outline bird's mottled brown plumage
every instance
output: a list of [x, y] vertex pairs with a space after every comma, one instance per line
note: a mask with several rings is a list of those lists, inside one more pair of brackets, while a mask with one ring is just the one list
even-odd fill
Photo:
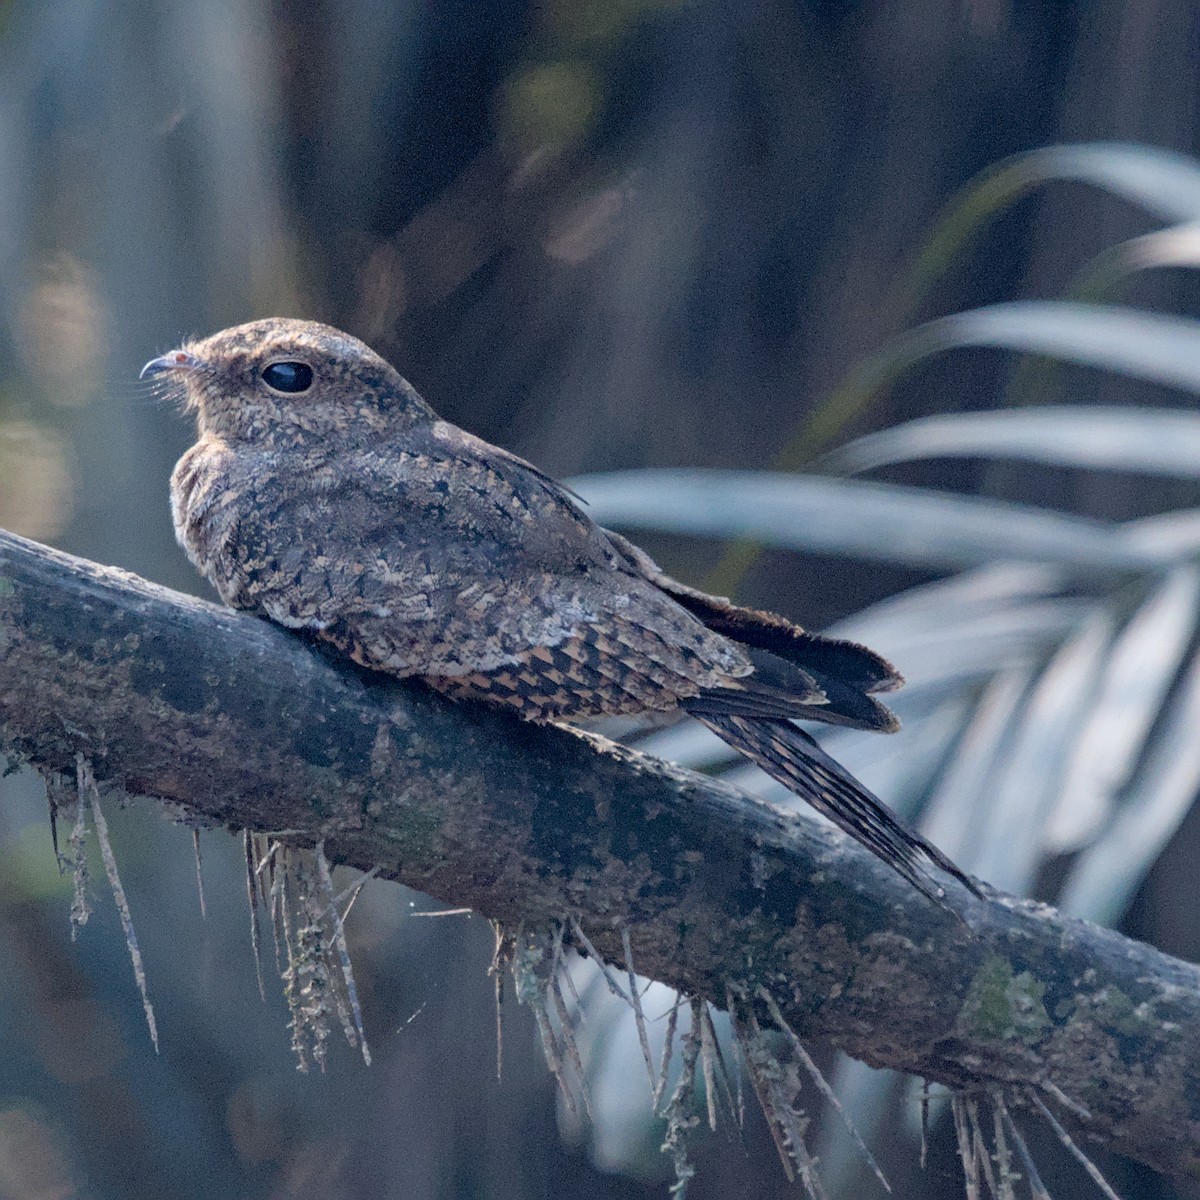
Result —
[[927, 870], [931, 862], [973, 886], [940, 852], [907, 828], [790, 721], [800, 717], [883, 731], [896, 728], [894, 716], [871, 695], [900, 685], [900, 677], [884, 660], [861, 646], [810, 635], [781, 617], [742, 608], [669, 579], [639, 548], [592, 522], [566, 490], [526, 462], [440, 419], [397, 372], [364, 344], [325, 325], [272, 318], [224, 331], [146, 364], [195, 412], [200, 437], [175, 468], [170, 493], [177, 538], [226, 603], [324, 638], [365, 666], [402, 677], [417, 676], [449, 696], [509, 705], [527, 719], [540, 722], [683, 708], [857, 838], [931, 897], [942, 894]]

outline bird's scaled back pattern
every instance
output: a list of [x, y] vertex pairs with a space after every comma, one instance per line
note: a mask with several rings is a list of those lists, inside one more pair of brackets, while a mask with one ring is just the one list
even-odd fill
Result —
[[540, 722], [683, 708], [824, 813], [928, 895], [942, 896], [930, 864], [972, 883], [790, 723], [797, 717], [890, 732], [897, 722], [873, 694], [899, 686], [900, 677], [881, 657], [858, 645], [810, 635], [783, 618], [742, 608], [669, 579], [637, 546], [592, 522], [568, 491], [528, 463], [440, 419], [396, 371], [363, 343], [333, 328], [308, 321], [268, 319], [229, 329], [154, 359], [144, 368], [195, 415], [199, 436], [171, 476], [171, 503], [177, 538], [226, 603], [325, 639], [366, 667], [403, 677], [418, 676], [449, 696], [510, 706], [527, 719]]

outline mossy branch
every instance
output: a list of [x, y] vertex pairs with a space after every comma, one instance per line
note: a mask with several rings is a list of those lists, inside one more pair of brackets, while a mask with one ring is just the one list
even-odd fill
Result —
[[51, 774], [74, 775], [78, 753], [93, 764], [97, 783], [166, 802], [194, 817], [238, 829], [300, 831], [295, 840], [323, 846], [330, 860], [369, 870], [514, 926], [569, 920], [613, 964], [626, 964], [625, 929], [638, 971], [723, 1007], [731, 985], [742, 997], [768, 994], [799, 1037], [821, 1036], [866, 1062], [912, 1072], [960, 1089], [1004, 1088], [1015, 1097], [1039, 1096], [1090, 1139], [1172, 1174], [1200, 1174], [1200, 970], [1114, 933], [998, 893], [981, 903], [955, 890], [969, 925], [936, 908], [851, 842], [817, 824], [707, 779], [591, 737], [556, 728], [537, 728], [480, 707], [454, 705], [421, 688], [366, 676], [278, 628], [0, 532], [0, 750]]

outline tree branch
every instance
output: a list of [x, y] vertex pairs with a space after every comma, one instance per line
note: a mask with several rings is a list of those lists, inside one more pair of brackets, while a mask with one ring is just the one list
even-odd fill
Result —
[[638, 972], [723, 1006], [729, 980], [749, 997], [765, 986], [800, 1036], [822, 1035], [855, 1057], [960, 1087], [1032, 1087], [1094, 1140], [1172, 1174], [1200, 1170], [1200, 971], [1107, 930], [998, 893], [981, 903], [955, 891], [971, 927], [937, 909], [849, 840], [815, 823], [706, 779], [584, 734], [524, 724], [504, 713], [447, 702], [416, 684], [399, 684], [358, 671], [266, 622], [216, 607], [0, 532], [0, 750], [50, 773], [74, 774], [77, 752], [88, 756], [101, 783], [183, 807], [190, 815], [239, 829], [300, 831], [295, 840], [324, 841], [329, 858], [383, 875], [506, 923], [555, 921], [572, 914], [601, 954], [623, 964], [622, 926], [628, 926]]

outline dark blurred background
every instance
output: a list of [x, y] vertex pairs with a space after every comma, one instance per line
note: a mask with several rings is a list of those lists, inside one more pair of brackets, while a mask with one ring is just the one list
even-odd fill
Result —
[[[805, 459], [804, 423], [854, 366], [911, 322], [1007, 299], [1061, 294], [1095, 254], [1154, 226], [1144, 212], [1106, 191], [1062, 182], [1005, 209], [912, 313], [888, 302], [948, 200], [991, 163], [1041, 145], [1115, 139], [1196, 154], [1200, 9], [1185, 0], [923, 0], [905, 3], [675, 2], [671, 0], [346, 0], [291, 4], [228, 0], [0, 0], [0, 525], [184, 590], [206, 593], [171, 537], [166, 478], [192, 431], [137, 385], [140, 364], [189, 336], [274, 313], [316, 318], [350, 330], [389, 357], [443, 415], [561, 475], [650, 466], [766, 468]], [[505, 1008], [505, 1079], [496, 1083], [488, 924], [477, 917], [416, 918], [437, 904], [389, 885], [368, 885], [349, 927], [375, 1066], [341, 1048], [327, 1074], [296, 1075], [277, 987], [264, 1007], [256, 995], [237, 840], [219, 832], [203, 836], [209, 916], [199, 918], [190, 835], [141, 806], [110, 817], [158, 1014], [162, 1056], [152, 1054], [108, 889], [95, 882], [97, 915], [74, 945], [69, 935], [70, 886], [54, 870], [40, 782], [17, 774], [0, 785], [0, 1197], [665, 1197], [670, 1177], [651, 1121], [618, 1165], [559, 1132], [555, 1094], [527, 1011]], [[1109, 521], [1197, 502], [1196, 483], [990, 466], [969, 459], [892, 469], [889, 479], [1044, 504]], [[739, 598], [823, 627], [937, 572], [770, 550], [746, 561], [732, 583]], [[920, 367], [834, 430], [826, 443], [930, 413], [999, 408], [1011, 397], [1013, 356], [980, 349]], [[1188, 822], [1127, 911], [1127, 928], [1177, 954], [1197, 953]], [[743, 1141], [697, 1136], [695, 1197], [792, 1195], [757, 1115]], [[940, 1127], [924, 1174], [900, 1119], [870, 1138], [899, 1195], [958, 1195], [953, 1139]], [[1190, 406], [1160, 385], [1075, 368], [1055, 392], [1058, 402]], [[661, 533], [638, 536], [674, 574], [701, 583], [723, 562], [720, 542]], [[1137, 303], [1191, 313], [1198, 297], [1189, 272], [1169, 269], [1134, 281]], [[1116, 1187], [1132, 1198], [1183, 1195], [1132, 1164], [1104, 1163]], [[1032, 1130], [1056, 1195], [1082, 1194], [1083, 1176]], [[631, 1112], [648, 1107], [644, 1076], [631, 1069], [624, 1084]], [[879, 1188], [849, 1174], [841, 1195]]]

